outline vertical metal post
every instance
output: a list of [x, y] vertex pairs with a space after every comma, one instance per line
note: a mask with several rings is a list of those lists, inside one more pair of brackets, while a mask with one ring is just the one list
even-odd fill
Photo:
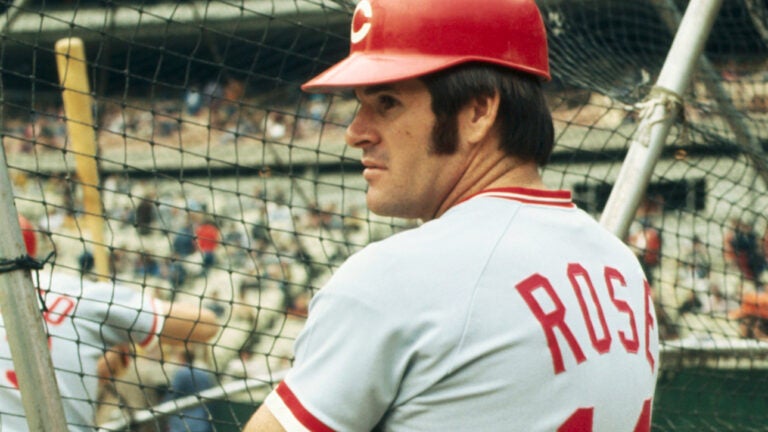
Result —
[[[762, 179], [764, 185], [768, 187], [768, 160], [766, 160], [766, 153], [762, 148], [760, 142], [744, 120], [744, 116], [735, 108], [731, 97], [723, 87], [721, 77], [707, 57], [703, 54], [699, 61], [699, 68], [702, 75], [703, 85], [712, 96], [723, 118], [733, 132], [736, 143], [740, 146], [745, 155], [756, 168], [756, 175]], [[651, 0], [654, 6], [667, 27], [673, 31], [680, 26], [681, 17], [673, 0]], [[761, 37], [768, 41], [768, 33], [761, 32]], [[747, 0], [746, 5], [749, 10], [751, 3]]]
[[[29, 270], [21, 269], [0, 274], [0, 308], [25, 411], [29, 430], [45, 432], [58, 431], [64, 432], [68, 429], [47, 343], [47, 337], [43, 324], [36, 291]], [[0, 231], [0, 259], [14, 259], [27, 254], [22, 237], [17, 215], [4, 149], [0, 144], [0, 220], [4, 221], [4, 226]]]
[[689, 85], [693, 70], [702, 51], [718, 12], [722, 4], [722, 0], [691, 0], [683, 17], [653, 91], [645, 101], [645, 108], [641, 114], [640, 124], [630, 145], [629, 150], [600, 220], [603, 226], [620, 238], [625, 238], [638, 206], [643, 197], [655, 166], [660, 156], [670, 128], [681, 107], [682, 95]]

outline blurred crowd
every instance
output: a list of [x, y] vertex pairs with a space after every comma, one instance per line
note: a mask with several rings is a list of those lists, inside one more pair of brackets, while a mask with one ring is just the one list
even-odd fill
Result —
[[[130, 101], [114, 101], [106, 97], [97, 103], [95, 113], [97, 143], [101, 149], [122, 148], [133, 141], [149, 142], [170, 147], [198, 148], [213, 145], [227, 145], [245, 139], [263, 142], [286, 143], [316, 137], [325, 124], [345, 124], [353, 113], [355, 105], [352, 99], [334, 99], [323, 95], [304, 95], [296, 91], [276, 95], [256, 96], [247, 95], [243, 81], [231, 78], [223, 82], [210, 81], [201, 86], [193, 85], [182, 92], [143, 98], [138, 96]], [[66, 118], [60, 103], [42, 103], [21, 115], [12, 113], [3, 121], [4, 144], [10, 153], [26, 154], [50, 150], [66, 149]]]
[[[645, 272], [654, 294], [661, 338], [676, 339], [688, 336], [708, 338], [733, 336], [768, 341], [768, 280], [765, 273], [768, 268], [768, 225], [761, 236], [753, 223], [734, 217], [722, 231], [722, 244], [712, 243], [695, 234], [690, 238], [674, 240], [678, 242], [676, 254], [665, 253], [662, 217], [663, 200], [658, 196], [644, 201], [631, 227], [626, 241], [635, 252]], [[716, 323], [720, 320], [720, 324], [707, 325], [706, 320]]]
[[[109, 233], [109, 277], [117, 283], [127, 284], [165, 300], [181, 300], [201, 305], [215, 312], [223, 324], [220, 334], [209, 343], [193, 346], [194, 358], [184, 359], [184, 352], [171, 348], [158, 352], [133, 352], [127, 356], [129, 367], [119, 367], [121, 372], [103, 382], [101, 408], [97, 414], [100, 422], [112, 421], [129, 411], [145, 408], [163, 401], [174, 386], [171, 381], [179, 370], [188, 372], [187, 363], [210, 373], [215, 384], [225, 384], [247, 378], [259, 378], [268, 384], [273, 374], [289, 367], [295, 338], [302, 327], [313, 292], [323, 285], [335, 267], [358, 248], [399, 228], [387, 222], [377, 226], [361, 207], [349, 204], [342, 208], [330, 200], [323, 206], [305, 203], [279, 186], [259, 180], [251, 193], [215, 193], [216, 187], [210, 186], [208, 197], [199, 198], [154, 181], [133, 180], [122, 176], [109, 176], [102, 183], [106, 228]], [[22, 203], [22, 207], [37, 209], [27, 214], [40, 238], [37, 257], [42, 258], [55, 249], [52, 266], [92, 276], [97, 252], [89, 245], [87, 228], [81, 225], [82, 198], [77, 184], [65, 178], [50, 178], [44, 185], [45, 211], [40, 211], [39, 203]], [[255, 401], [270, 388], [266, 386], [259, 391], [251, 391], [232, 398]], [[29, 179], [16, 187], [29, 189], [38, 182]]]

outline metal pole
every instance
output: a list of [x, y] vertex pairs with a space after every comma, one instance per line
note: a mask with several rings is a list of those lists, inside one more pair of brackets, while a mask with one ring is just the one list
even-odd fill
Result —
[[653, 169], [661, 154], [669, 129], [681, 107], [682, 95], [689, 84], [693, 69], [701, 53], [723, 0], [691, 0], [683, 17], [653, 91], [645, 101], [640, 124], [636, 132], [600, 220], [603, 226], [620, 238], [625, 238], [638, 206], [644, 195], [652, 174]]
[[[751, 132], [747, 123], [743, 120], [744, 116], [738, 112], [734, 105], [731, 97], [721, 84], [722, 79], [705, 54], [699, 61], [699, 69], [703, 76], [702, 81], [705, 87], [712, 95], [724, 119], [734, 134], [736, 143], [741, 147], [747, 157], [755, 166], [757, 175], [762, 179], [764, 185], [768, 186], [768, 160], [766, 160], [766, 154], [756, 136]], [[673, 30], [679, 26], [681, 19], [680, 14], [672, 0], [653, 0], [652, 3], [667, 27]], [[768, 34], [760, 30], [757, 21], [754, 25], [765, 41]], [[751, 1], [746, 2], [747, 9], [756, 8]]]
[[[66, 420], [47, 342], [47, 337], [43, 324], [36, 288], [33, 283], [29, 269], [18, 269], [0, 274], [0, 309], [28, 424], [30, 431], [67, 431]], [[0, 259], [10, 260], [27, 255], [22, 237], [9, 176], [4, 149], [0, 145], [0, 220], [5, 221], [4, 229], [0, 229]]]

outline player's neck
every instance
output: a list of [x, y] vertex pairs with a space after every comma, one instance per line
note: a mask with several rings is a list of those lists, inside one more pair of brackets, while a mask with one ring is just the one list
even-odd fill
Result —
[[439, 201], [440, 203], [432, 217], [424, 220], [434, 219], [439, 217], [449, 209], [461, 202], [487, 189], [517, 187], [533, 189], [544, 189], [544, 185], [539, 173], [537, 164], [531, 161], [523, 161], [516, 157], [507, 155], [500, 145], [498, 133], [489, 131], [478, 140], [464, 140], [460, 142], [456, 156], [463, 161], [463, 167], [459, 169], [459, 174], [455, 179], [453, 184]]
[[515, 187], [533, 189], [546, 189], [535, 163], [531, 162], [524, 162], [502, 155], [498, 155], [494, 158], [475, 158], [443, 202], [433, 218], [439, 217], [453, 206], [476, 194], [488, 189], [507, 188]]

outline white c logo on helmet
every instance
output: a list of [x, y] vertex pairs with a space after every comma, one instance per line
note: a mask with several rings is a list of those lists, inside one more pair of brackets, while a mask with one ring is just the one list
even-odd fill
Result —
[[[367, 36], [370, 31], [371, 27], [370, 19], [372, 18], [372, 8], [370, 2], [367, 0], [363, 0], [358, 5], [354, 13], [351, 28], [351, 43], [355, 44], [363, 40]], [[362, 13], [364, 18], [364, 22], [359, 29], [355, 30], [355, 22], [358, 16], [358, 13]]]

